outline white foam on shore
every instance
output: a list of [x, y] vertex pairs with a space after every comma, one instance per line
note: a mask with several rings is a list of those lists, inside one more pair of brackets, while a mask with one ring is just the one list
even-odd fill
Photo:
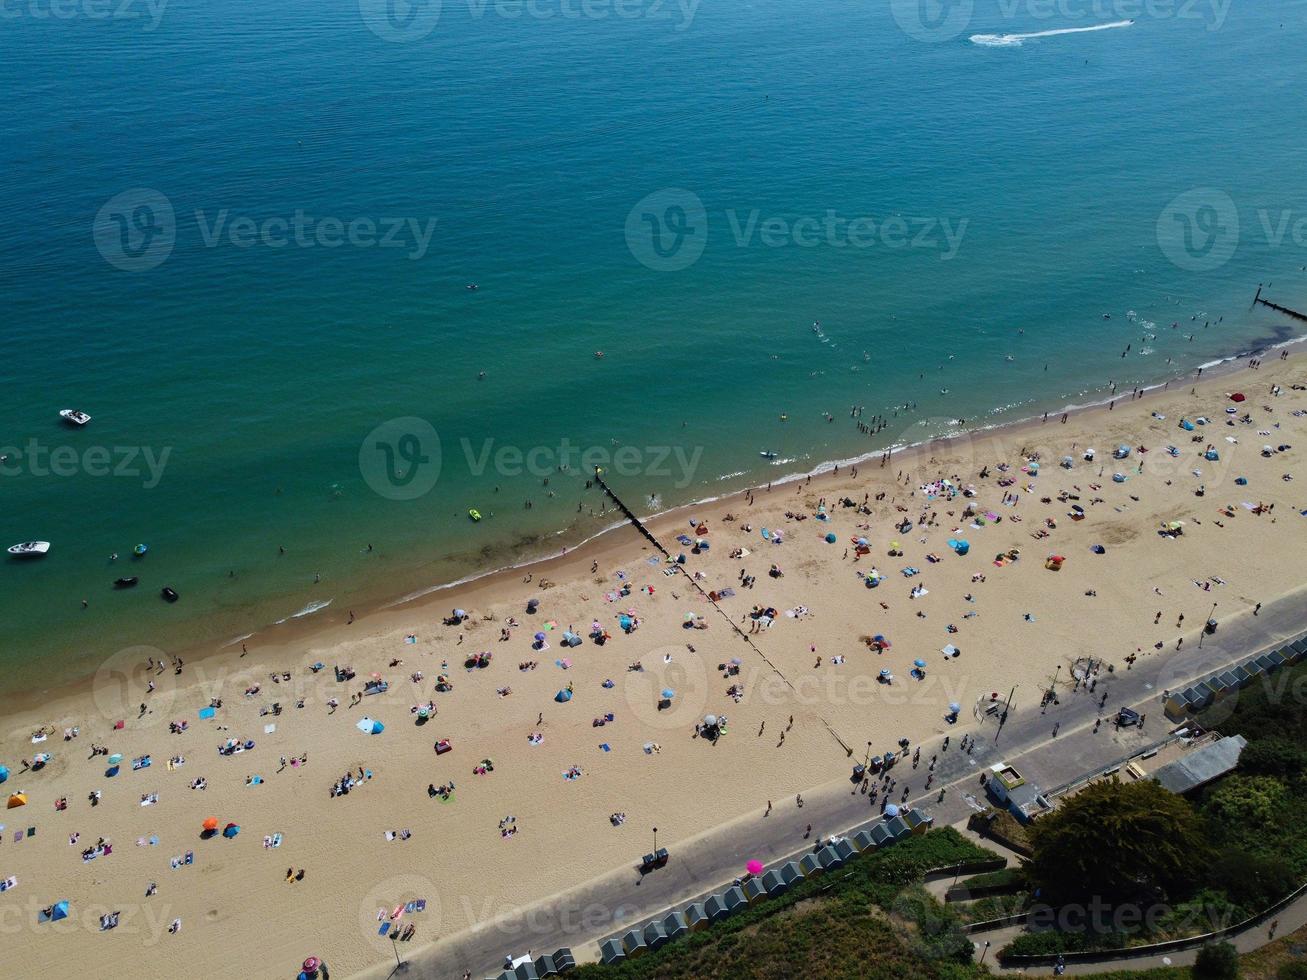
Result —
[[1027, 33], [992, 34], [978, 34], [970, 36], [970, 41], [974, 44], [993, 47], [1019, 47], [1027, 40], [1082, 33], [1096, 32], [1105, 30], [1126, 28], [1134, 25], [1134, 20], [1124, 20], [1085, 27], [1057, 29], [1039, 32]]
[[328, 607], [335, 600], [329, 599], [311, 602], [301, 609], [287, 617], [276, 621], [273, 625], [281, 625], [293, 619], [299, 619], [317, 612]]
[[[964, 436], [974, 436], [1035, 421], [1038, 414], [1019, 418], [993, 422], [989, 424], [937, 433], [918, 441], [892, 444], [851, 457], [825, 461], [808, 471], [791, 473], [758, 482], [756, 489], [767, 485], [780, 486], [831, 472], [837, 467], [846, 468], [878, 459], [888, 451], [892, 456], [936, 442]], [[386, 609], [398, 607], [435, 593], [455, 588], [504, 572], [524, 569], [558, 557], [552, 554], [537, 557], [471, 574], [455, 580], [419, 589], [380, 607]], [[649, 514], [640, 520], [646, 524], [672, 513], [709, 505], [741, 491], [730, 491], [724, 494], [712, 495]], [[1060, 409], [1047, 413], [1051, 416], [1103, 406], [1122, 396], [1118, 394], [1110, 394], [1098, 400], [1066, 404]], [[573, 552], [612, 531], [627, 525], [627, 521], [622, 519], [606, 526], [568, 549]], [[1246, 359], [1257, 352], [1240, 352], [1199, 365], [1204, 371]], [[1307, 342], [1307, 334], [1266, 347], [1267, 351]], [[991, 410], [991, 414], [1034, 404], [1034, 399], [1013, 403]], [[1145, 392], [1162, 389], [1171, 382], [1167, 381], [1140, 388]], [[772, 465], [796, 461], [792, 459], [767, 461]], [[735, 475], [748, 475], [746, 471], [717, 478], [723, 480]], [[1181, 375], [1169, 380], [1178, 380], [1187, 375]]]

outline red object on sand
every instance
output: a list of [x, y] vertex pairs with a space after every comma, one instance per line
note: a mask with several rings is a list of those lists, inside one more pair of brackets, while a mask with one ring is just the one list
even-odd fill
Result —
[[1246, 400], [1246, 396], [1242, 392], [1237, 392], [1230, 395], [1230, 399], [1235, 402], [1242, 402]]

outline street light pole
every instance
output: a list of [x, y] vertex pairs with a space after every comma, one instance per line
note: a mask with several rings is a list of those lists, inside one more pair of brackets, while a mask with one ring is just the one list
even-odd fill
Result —
[[657, 829], [656, 825], [653, 829], [653, 850], [656, 856], [657, 848]]
[[1208, 625], [1213, 619], [1218, 602], [1214, 602], [1206, 621], [1201, 629], [1198, 647], [1201, 649], [1204, 638], [1207, 635]]
[[988, 951], [992, 942], [986, 940], [980, 961], [979, 960], [980, 964], [983, 964]]

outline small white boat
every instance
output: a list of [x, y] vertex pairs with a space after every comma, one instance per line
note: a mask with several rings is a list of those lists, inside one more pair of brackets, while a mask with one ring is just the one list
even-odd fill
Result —
[[50, 549], [50, 541], [31, 541], [13, 545], [7, 549], [9, 555], [18, 558], [43, 557]]
[[77, 426], [83, 426], [87, 424], [91, 421], [91, 417], [86, 413], [79, 410], [69, 409], [64, 409], [59, 412], [60, 417], [70, 424]]

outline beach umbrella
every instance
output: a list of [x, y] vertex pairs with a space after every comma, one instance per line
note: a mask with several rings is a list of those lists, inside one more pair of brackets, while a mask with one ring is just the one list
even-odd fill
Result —
[[664, 688], [661, 693], [661, 696], [665, 699], [670, 699], [674, 698], [675, 694], [674, 690], [669, 688]]
[[210, 816], [203, 821], [202, 828], [205, 831], [212, 832], [218, 829], [219, 822], [217, 818]]
[[718, 719], [716, 715], [712, 714], [707, 714], [704, 719], [704, 723], [709, 727], [716, 727]]
[[0, 783], [6, 782], [9, 777], [9, 771], [5, 766], [0, 766]]
[[69, 914], [69, 902], [65, 899], [54, 904], [52, 908], [51, 921], [61, 920], [67, 918]]
[[692, 612], [686, 612], [684, 615], [684, 620], [687, 622], [692, 622], [695, 618], [695, 614]]
[[418, 717], [422, 719], [427, 719], [429, 716], [429, 709], [425, 706], [420, 706], [417, 712]]
[[950, 714], [955, 715], [959, 714], [961, 710], [961, 705], [956, 702], [951, 702], [948, 707]]
[[740, 658], [733, 658], [729, 661], [731, 665], [739, 666], [743, 664]]
[[380, 722], [365, 716], [355, 724], [358, 729], [366, 734], [380, 734], [384, 729], [384, 725]]
[[115, 766], [122, 762], [123, 756], [116, 753], [109, 756], [107, 760], [108, 765]]
[[535, 642], [540, 643], [545, 642], [546, 636], [544, 632], [536, 632], [534, 635]]
[[564, 703], [570, 701], [572, 697], [572, 692], [565, 689], [561, 689], [555, 695], [554, 700], [559, 703]]
[[28, 801], [26, 794], [19, 792], [11, 795], [8, 800], [7, 808], [12, 809], [21, 806], [26, 805]]
[[235, 838], [239, 833], [241, 829], [240, 826], [234, 823], [228, 823], [222, 831], [224, 838], [231, 839]]
[[890, 676], [890, 670], [887, 668], [882, 668], [880, 671], [880, 677], [886, 677]]
[[825, 539], [827, 543], [836, 543], [838, 537], [833, 532], [825, 534]]
[[453, 615], [457, 618], [461, 619], [466, 617], [466, 612], [462, 609], [457, 608], [453, 610]]
[[755, 859], [748, 862], [746, 866], [746, 869], [750, 875], [756, 876], [762, 874], [764, 868], [763, 863]]
[[914, 665], [918, 668], [924, 668], [927, 666], [925, 661], [919, 658], [914, 661]]
[[886, 818], [890, 818], [897, 817], [900, 812], [900, 808], [894, 804], [889, 804], [885, 807], [884, 814]]

